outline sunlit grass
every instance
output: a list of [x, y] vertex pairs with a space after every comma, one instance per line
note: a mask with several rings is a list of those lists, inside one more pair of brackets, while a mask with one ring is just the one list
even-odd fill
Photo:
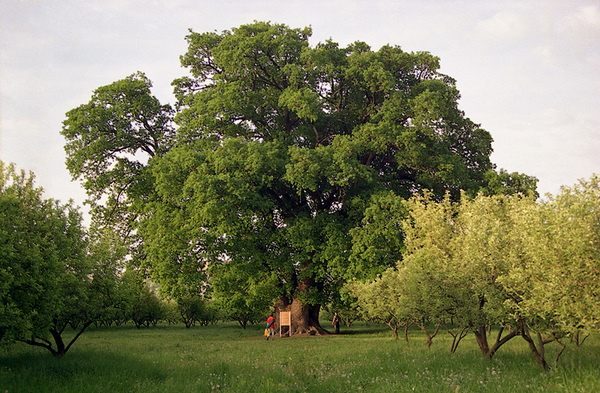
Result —
[[[424, 337], [416, 330], [410, 332], [410, 343], [394, 339], [390, 331], [376, 325], [359, 324], [337, 336], [284, 338], [267, 341], [261, 335], [263, 326], [251, 326], [243, 330], [233, 323], [188, 329], [182, 326], [163, 326], [138, 330], [131, 326], [92, 330], [86, 333], [63, 359], [55, 359], [41, 349], [18, 345], [0, 354], [0, 392], [244, 392], [249, 391], [272, 392], [352, 392], [357, 391], [380, 392], [518, 392], [590, 392], [600, 386], [600, 343], [597, 336], [592, 337], [580, 348], [569, 346], [556, 369], [546, 372], [536, 364], [522, 338], [516, 338], [501, 349], [492, 361], [482, 359], [472, 336], [466, 338], [455, 354], [450, 354], [450, 336], [439, 334], [430, 350], [426, 349]], [[556, 352], [552, 348], [549, 354], [550, 360]]]

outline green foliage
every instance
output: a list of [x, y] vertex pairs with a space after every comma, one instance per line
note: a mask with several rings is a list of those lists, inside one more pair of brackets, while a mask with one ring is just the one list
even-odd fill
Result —
[[115, 233], [106, 229], [102, 230], [92, 231], [89, 253], [93, 263], [91, 275], [92, 279], [90, 289], [93, 294], [88, 301], [95, 304], [95, 308], [99, 311], [94, 319], [97, 323], [109, 326], [114, 323], [118, 325], [128, 320], [133, 304], [123, 274], [125, 267], [125, 261], [128, 250], [123, 244], [123, 240]]
[[179, 312], [181, 321], [185, 324], [186, 328], [189, 328], [197, 324], [204, 326], [216, 322], [219, 314], [217, 309], [213, 303], [206, 300], [199, 296], [187, 296], [177, 301], [177, 309]]
[[[282, 24], [257, 22], [218, 33], [188, 33], [188, 51], [180, 58], [190, 75], [175, 80], [176, 110], [161, 104], [150, 94], [151, 83], [141, 72], [95, 90], [90, 102], [67, 113], [62, 133], [67, 141], [67, 165], [74, 178], [82, 179], [94, 208], [94, 221], [100, 226], [111, 226], [128, 240], [133, 263], [150, 272], [164, 294], [177, 299], [211, 291], [211, 280], [218, 293], [227, 287], [220, 284], [233, 271], [242, 275], [242, 282], [234, 284], [244, 299], [229, 299], [224, 307], [242, 316], [250, 306], [263, 310], [263, 300], [256, 304], [252, 290], [263, 280], [278, 287], [268, 292], [279, 295], [280, 307], [309, 307], [297, 316], [311, 316], [297, 325], [302, 332], [317, 326], [319, 307], [337, 298], [347, 279], [372, 278], [392, 266], [405, 252], [400, 222], [406, 212], [402, 201], [422, 190], [431, 190], [433, 199], [441, 201], [447, 192], [456, 201], [462, 190], [473, 196], [482, 189], [491, 194], [535, 189], [535, 179], [519, 174], [496, 173], [490, 159], [492, 137], [457, 108], [460, 95], [452, 78], [439, 73], [440, 59], [426, 52], [409, 53], [389, 44], [375, 51], [362, 41], [343, 47], [331, 40], [310, 47], [311, 28], [295, 29]], [[223, 303], [225, 296], [239, 297], [233, 290], [215, 294]]]
[[393, 193], [380, 193], [373, 195], [364, 209], [364, 217], [359, 225], [350, 231], [353, 241], [352, 252], [355, 262], [353, 266], [354, 270], [348, 276], [358, 279], [367, 278], [372, 278], [401, 259], [405, 251], [404, 240], [404, 233], [402, 229], [402, 221], [406, 218], [407, 210], [403, 198], [397, 196]]
[[[178, 146], [150, 163], [158, 198], [150, 204], [143, 231], [152, 270], [167, 292], [180, 287], [199, 288], [205, 278], [207, 264], [244, 265], [215, 270], [212, 280], [232, 269], [257, 282], [265, 277], [278, 279], [278, 293], [289, 301], [300, 300], [306, 305], [317, 306], [336, 296], [344, 281], [356, 275], [371, 276], [388, 268], [402, 253], [402, 235], [397, 231], [399, 220], [386, 220], [402, 209], [400, 201], [422, 187], [432, 188], [440, 198], [446, 190], [457, 196], [460, 188], [476, 190], [484, 184], [484, 172], [490, 168], [491, 137], [463, 115], [457, 104], [459, 95], [452, 79], [438, 73], [439, 59], [427, 53], [405, 53], [398, 47], [386, 46], [375, 52], [361, 41], [342, 48], [331, 40], [311, 48], [308, 43], [310, 29], [292, 29], [284, 25], [259, 22], [220, 33], [189, 33], [188, 51], [181, 59], [192, 75], [174, 81], [179, 108], [176, 117]], [[245, 285], [254, 285], [244, 278]]]
[[[6, 344], [21, 341], [31, 345], [45, 348], [53, 354], [59, 356], [66, 354], [78, 338], [93, 323], [108, 325], [124, 323], [132, 318], [133, 311], [152, 307], [150, 298], [146, 304], [135, 303], [139, 293], [137, 277], [128, 272], [123, 273], [128, 250], [124, 241], [118, 234], [107, 229], [95, 229], [89, 234], [82, 225], [82, 216], [71, 204], [63, 205], [53, 200], [43, 199], [43, 189], [35, 187], [33, 174], [17, 173], [12, 165], [6, 166], [0, 162], [0, 216], [2, 224], [1, 236], [0, 273], [2, 280], [0, 287], [0, 342]], [[65, 333], [69, 328], [76, 329], [76, 334], [66, 340]]]
[[538, 179], [534, 177], [522, 174], [516, 172], [510, 173], [503, 169], [499, 171], [491, 170], [485, 173], [486, 185], [481, 191], [483, 193], [488, 196], [501, 194], [514, 195], [512, 194], [532, 195], [537, 198], [539, 196], [536, 190]]
[[154, 288], [148, 283], [142, 281], [138, 283], [138, 289], [133, 304], [131, 318], [137, 328], [144, 327], [156, 326], [159, 322], [167, 319], [167, 306], [158, 296]]
[[527, 285], [536, 296], [524, 299], [522, 309], [537, 319], [538, 328], [543, 331], [556, 330], [567, 333], [575, 334], [580, 331], [587, 333], [598, 330], [600, 326], [600, 305], [597, 300], [600, 293], [600, 178], [596, 174], [588, 180], [583, 179], [577, 184], [571, 187], [563, 187], [558, 195], [550, 198], [540, 205], [537, 217], [522, 216], [522, 226], [528, 229], [529, 234], [527, 247], [525, 251], [531, 267], [511, 274], [511, 279]]
[[[554, 342], [564, 348], [564, 337], [598, 331], [598, 267], [600, 263], [598, 229], [600, 205], [600, 182], [596, 175], [589, 181], [581, 181], [575, 188], [564, 187], [560, 195], [538, 204], [533, 196], [526, 197], [519, 194], [486, 196], [482, 193], [473, 199], [463, 193], [460, 203], [453, 203], [448, 195], [438, 203], [430, 193], [413, 197], [408, 203], [408, 218], [404, 223], [406, 253], [396, 266], [384, 272], [374, 281], [354, 284], [352, 288], [364, 312], [372, 318], [394, 321], [393, 331], [404, 318], [419, 325], [424, 320], [439, 324], [456, 323], [459, 331], [473, 330], [483, 355], [491, 357], [503, 344], [520, 335], [528, 344], [537, 362], [545, 368], [549, 366], [544, 354], [544, 345]], [[502, 329], [494, 342], [488, 342], [487, 331], [489, 325], [500, 325]]]
[[347, 285], [344, 285], [332, 299], [330, 303], [326, 306], [325, 311], [326, 319], [331, 321], [335, 312], [337, 312], [342, 323], [349, 327], [356, 321], [363, 320], [363, 313], [358, 303], [358, 299], [352, 292]]
[[56, 355], [64, 355], [79, 335], [68, 343], [64, 343], [61, 335], [67, 325], [80, 326], [80, 335], [97, 316], [99, 308], [98, 298], [93, 295], [94, 287], [92, 283], [92, 261], [87, 251], [88, 243], [87, 234], [82, 225], [81, 215], [70, 203], [64, 206], [53, 200], [44, 200], [42, 188], [35, 188], [33, 175], [26, 176], [25, 172], [17, 173], [12, 165], [6, 166], [0, 162], [0, 197], [2, 225], [2, 252], [0, 258], [0, 275], [2, 279], [0, 290], [1, 305], [0, 312], [0, 340], [4, 343], [10, 343], [18, 340], [46, 348]]
[[[463, 330], [468, 329], [474, 332], [483, 355], [491, 357], [503, 345], [518, 334], [518, 327], [523, 325], [526, 317], [521, 310], [521, 300], [534, 295], [526, 287], [506, 279], [529, 264], [524, 258], [523, 228], [516, 219], [537, 208], [533, 197], [510, 196], [500, 195], [488, 197], [481, 194], [474, 199], [463, 194], [460, 203], [453, 203], [448, 196], [440, 203], [434, 201], [429, 193], [421, 197], [413, 197], [409, 204], [410, 218], [405, 224], [407, 253], [397, 268], [403, 280], [396, 283], [401, 287], [415, 323], [424, 320], [445, 324], [454, 322]], [[506, 336], [498, 335], [495, 342], [489, 344], [486, 331], [491, 323], [509, 328]]]
[[363, 282], [355, 281], [348, 286], [351, 292], [357, 297], [359, 306], [365, 317], [371, 320], [383, 322], [393, 331], [397, 340], [398, 337], [398, 329], [401, 327], [407, 327], [413, 322], [413, 316], [411, 313], [410, 306], [407, 302], [407, 297], [402, 294], [405, 288], [402, 284], [402, 277], [395, 269], [390, 269], [374, 280], [370, 282]]
[[92, 218], [97, 227], [108, 227], [118, 232], [123, 239], [131, 239], [130, 246], [134, 249], [140, 241], [135, 237], [138, 219], [143, 209], [143, 202], [148, 200], [153, 193], [152, 179], [147, 172], [146, 164], [150, 158], [163, 154], [170, 149], [173, 143], [174, 131], [172, 125], [173, 111], [169, 105], [161, 105], [150, 91], [152, 85], [149, 79], [142, 73], [138, 72], [126, 78], [95, 90], [89, 102], [67, 112], [61, 133], [66, 138], [67, 167], [74, 179], [82, 180], [88, 196], [88, 202], [92, 208]]
[[56, 203], [42, 198], [43, 189], [35, 187], [33, 174], [26, 175], [24, 171], [17, 172], [14, 166], [0, 162], [0, 211], [2, 226], [0, 234], [2, 238], [0, 257], [0, 341], [4, 343], [27, 339], [33, 334], [45, 334], [52, 319], [52, 306], [58, 299], [59, 284], [55, 279], [61, 272], [61, 256], [66, 251], [59, 248], [60, 243], [68, 241], [62, 232], [67, 229], [68, 222], [65, 214]]
[[224, 319], [237, 321], [244, 330], [248, 323], [256, 323], [265, 319], [273, 304], [280, 294], [277, 277], [273, 275], [265, 275], [257, 278], [246, 265], [223, 264], [214, 266], [210, 271], [214, 278], [211, 283], [214, 289], [216, 306], [221, 310]]

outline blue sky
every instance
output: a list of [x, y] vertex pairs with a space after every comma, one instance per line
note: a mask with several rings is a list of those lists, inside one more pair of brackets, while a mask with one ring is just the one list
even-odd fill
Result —
[[510, 172], [515, 171], [538, 177], [540, 193], [558, 193], [561, 185], [571, 185], [600, 171], [600, 1], [455, 1], [311, 0], [265, 1], [117, 0], [89, 1], [47, 0], [32, 1], [0, 0], [0, 159], [36, 173], [38, 184], [46, 189], [47, 196], [65, 201], [72, 198], [80, 206], [86, 197], [79, 183], [73, 182], [65, 168], [64, 141], [60, 132], [67, 111], [88, 101], [94, 89], [125, 77], [140, 70], [154, 82], [154, 93], [163, 102], [173, 102], [171, 81], [185, 74], [178, 59], [186, 50], [185, 36], [190, 28], [198, 32], [226, 30], [256, 20], [284, 23], [292, 27], [313, 26], [312, 45], [330, 38], [343, 45], [358, 40], [364, 41], [376, 49], [385, 44], [399, 45], [406, 51], [428, 51], [441, 58], [442, 72], [455, 78], [462, 97], [460, 103], [467, 116], [490, 132], [494, 139], [492, 161]]

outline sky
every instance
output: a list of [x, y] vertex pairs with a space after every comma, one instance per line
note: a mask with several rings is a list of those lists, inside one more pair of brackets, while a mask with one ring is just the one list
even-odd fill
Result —
[[600, 171], [600, 0], [513, 1], [509, 0], [463, 1], [324, 0], [251, 1], [205, 0], [80, 0], [0, 0], [0, 160], [36, 174], [37, 184], [45, 189], [46, 197], [83, 204], [85, 193], [80, 183], [72, 180], [65, 166], [64, 138], [60, 134], [66, 112], [89, 101], [94, 90], [142, 70], [153, 82], [153, 93], [163, 103], [174, 103], [171, 82], [187, 73], [178, 60], [187, 50], [185, 38], [191, 28], [195, 32], [221, 32], [256, 20], [283, 23], [293, 28], [312, 27], [311, 45], [330, 39], [343, 45], [362, 40], [376, 50], [385, 44], [398, 45], [406, 52], [427, 51], [441, 59], [441, 72], [454, 78], [461, 93], [460, 107], [469, 118], [491, 133], [494, 139], [492, 161], [500, 168], [537, 177], [539, 194], [558, 194], [562, 185], [570, 186]]

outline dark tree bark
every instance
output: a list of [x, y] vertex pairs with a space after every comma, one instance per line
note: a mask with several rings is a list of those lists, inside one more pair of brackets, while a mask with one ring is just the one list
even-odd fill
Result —
[[[299, 280], [296, 291], [291, 300], [287, 297], [283, 297], [275, 304], [275, 310], [279, 316], [281, 312], [290, 312], [291, 322], [291, 328], [289, 332], [292, 335], [300, 335], [304, 334], [317, 335], [325, 335], [331, 333], [321, 327], [319, 320], [321, 305], [312, 305], [304, 303], [301, 299], [302, 294], [304, 294], [315, 285], [314, 280], [309, 277]], [[278, 323], [282, 322], [278, 320]]]
[[62, 336], [64, 328], [60, 329], [54, 328], [50, 329], [50, 333], [54, 341], [55, 349], [52, 343], [48, 340], [40, 338], [35, 337], [29, 340], [23, 341], [27, 344], [44, 348], [51, 352], [53, 356], [60, 357], [64, 356], [76, 341], [94, 321], [89, 321], [82, 325], [82, 326], [75, 336], [67, 345]]
[[501, 346], [513, 338], [520, 334], [519, 330], [509, 329], [509, 333], [502, 337], [504, 331], [504, 327], [500, 327], [496, 340], [491, 349], [488, 342], [487, 334], [487, 330], [485, 326], [480, 326], [473, 330], [478, 344], [483, 356], [491, 359]]

